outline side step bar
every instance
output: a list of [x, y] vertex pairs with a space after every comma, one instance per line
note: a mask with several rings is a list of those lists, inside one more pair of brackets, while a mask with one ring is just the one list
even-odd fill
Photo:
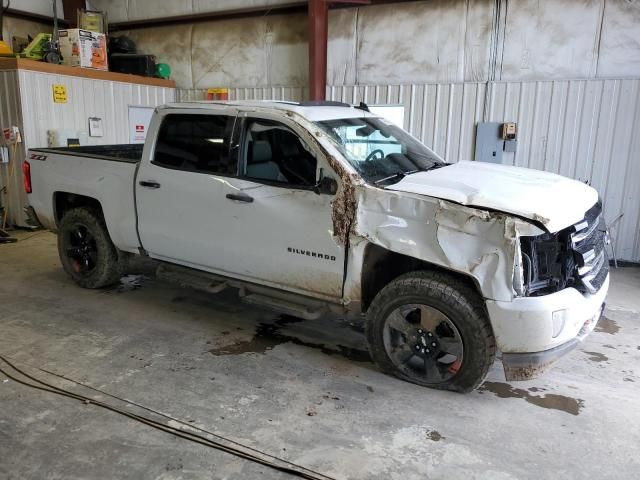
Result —
[[241, 301], [248, 304], [265, 308], [310, 320], [319, 318], [330, 310], [333, 305], [325, 302], [300, 295], [257, 285], [185, 267], [169, 264], [163, 264], [157, 268], [156, 274], [158, 278], [177, 284], [183, 287], [189, 287], [209, 293], [219, 293], [229, 287], [238, 288]]
[[309, 307], [281, 299], [267, 296], [255, 293], [241, 297], [242, 301], [248, 304], [259, 306], [290, 315], [300, 317], [305, 319], [312, 320], [319, 318], [327, 310], [320, 308], [315, 310]]

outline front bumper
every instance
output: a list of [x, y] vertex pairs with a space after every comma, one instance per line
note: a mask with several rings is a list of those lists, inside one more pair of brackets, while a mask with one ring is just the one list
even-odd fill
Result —
[[594, 329], [604, 310], [604, 303], [609, 284], [608, 275], [601, 288], [592, 295], [585, 295], [572, 288], [567, 289], [549, 295], [537, 297], [521, 297], [509, 302], [487, 300], [486, 303], [498, 347], [503, 353], [502, 359], [507, 381], [532, 379], [544, 372], [557, 360], [569, 352]]

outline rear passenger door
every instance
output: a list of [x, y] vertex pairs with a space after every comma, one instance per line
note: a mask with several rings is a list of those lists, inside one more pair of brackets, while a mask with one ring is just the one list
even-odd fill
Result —
[[136, 178], [136, 199], [139, 235], [143, 247], [152, 257], [197, 268], [225, 270], [234, 266], [227, 247], [227, 226], [232, 220], [226, 207], [229, 201], [224, 198], [228, 190], [227, 181], [237, 175], [237, 152], [229, 148], [237, 111], [225, 107], [218, 110], [209, 108], [198, 111], [165, 110], [157, 127], [156, 144], [145, 147], [144, 159]]

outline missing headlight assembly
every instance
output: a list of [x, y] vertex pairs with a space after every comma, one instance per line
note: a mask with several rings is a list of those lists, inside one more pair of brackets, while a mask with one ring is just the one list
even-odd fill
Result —
[[554, 234], [546, 234], [530, 237], [521, 237], [520, 239], [525, 285], [525, 296], [532, 296], [544, 295], [556, 292], [573, 285], [575, 281], [573, 275], [575, 268], [575, 262], [570, 243], [570, 228]]
[[520, 237], [524, 283], [524, 292], [526, 296], [538, 296], [553, 293], [569, 287], [574, 287], [583, 293], [594, 294], [600, 287], [608, 272], [608, 262], [605, 248], [606, 242], [606, 229], [602, 213], [601, 203], [599, 202], [586, 212], [582, 221], [557, 233], [548, 233], [535, 236], [524, 236]]

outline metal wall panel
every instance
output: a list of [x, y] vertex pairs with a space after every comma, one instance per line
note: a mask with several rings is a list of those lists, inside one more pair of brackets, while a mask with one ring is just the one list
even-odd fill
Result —
[[[262, 87], [228, 88], [228, 100], [267, 100], [290, 101], [301, 101], [308, 98], [308, 87], [279, 86]], [[176, 92], [177, 101], [183, 102], [207, 100], [207, 89], [182, 89], [178, 88]]]
[[[21, 226], [26, 226], [26, 219], [22, 210], [27, 203], [26, 195], [23, 194], [21, 167], [27, 149], [47, 146], [47, 130], [67, 130], [83, 132], [87, 135], [87, 144], [102, 144], [129, 143], [128, 106], [146, 106], [153, 107], [175, 101], [175, 89], [101, 80], [91, 79], [26, 70], [0, 71], [0, 126], [17, 125], [22, 133], [23, 142], [18, 150], [15, 175], [9, 188], [10, 196], [9, 216], [12, 223]], [[103, 119], [103, 137], [88, 137], [88, 117], [98, 117]], [[52, 87], [55, 84], [66, 85], [68, 103], [53, 103], [52, 98]]]
[[[6, 192], [0, 194], [0, 202], [7, 212], [8, 224], [11, 225], [13, 219], [22, 214], [21, 210], [26, 200], [26, 195], [22, 186], [21, 160], [25, 155], [24, 145], [22, 143], [10, 148], [10, 164], [0, 164], [0, 189], [6, 186]], [[16, 71], [0, 71], [0, 129], [15, 126], [22, 126], [22, 117], [20, 107], [20, 97], [18, 83], [18, 75]], [[0, 228], [2, 225], [2, 217], [0, 217]]]
[[590, 183], [600, 192], [604, 202], [606, 222], [611, 223], [622, 213], [622, 218], [611, 228], [617, 258], [640, 262], [640, 78], [629, 79], [575, 80], [409, 85], [356, 86], [331, 86], [327, 88], [327, 99], [356, 103], [363, 101], [370, 104], [400, 104], [405, 106], [405, 128], [450, 162], [473, 158], [475, 143], [475, 127], [478, 121], [515, 121], [518, 125], [518, 148], [514, 161], [514, 165], [549, 171]]
[[[26, 149], [47, 146], [47, 129], [67, 129], [88, 133], [88, 117], [102, 118], [104, 137], [87, 137], [89, 144], [102, 144], [129, 143], [128, 106], [144, 106], [153, 107], [175, 101], [175, 89], [51, 74], [24, 70], [20, 70], [19, 75], [22, 107], [24, 122], [24, 132]], [[51, 97], [54, 83], [67, 86], [68, 103], [53, 103]]]
[[[579, 80], [401, 85], [371, 85], [327, 86], [327, 99], [357, 104], [361, 101], [374, 105], [403, 105], [405, 109], [405, 128], [450, 162], [473, 158], [475, 146], [475, 128], [478, 121], [515, 121], [518, 125], [518, 147], [514, 160], [515, 165], [549, 171], [590, 183], [599, 191], [604, 201], [606, 222], [611, 223], [622, 213], [623, 218], [612, 227], [612, 235], [617, 258], [640, 262], [640, 78], [627, 79]], [[306, 98], [307, 92], [300, 88], [267, 87], [263, 88], [233, 88], [229, 90], [229, 99], [254, 99], [299, 100]], [[180, 100], [205, 99], [206, 90], [177, 90]]]

